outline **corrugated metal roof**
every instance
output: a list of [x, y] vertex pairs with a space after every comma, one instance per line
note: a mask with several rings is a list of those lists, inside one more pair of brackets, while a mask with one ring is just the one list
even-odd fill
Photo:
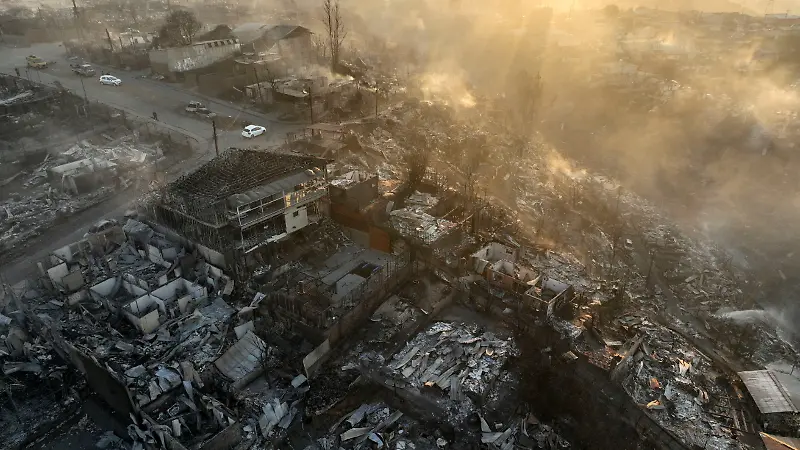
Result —
[[246, 377], [260, 368], [261, 360], [267, 347], [265, 343], [257, 336], [249, 330], [245, 335], [216, 360], [214, 364], [220, 372], [231, 380], [238, 381]]
[[248, 44], [262, 37], [264, 33], [271, 27], [263, 23], [251, 22], [239, 25], [232, 30], [232, 34], [238, 38], [242, 44]]
[[274, 43], [287, 37], [293, 33], [298, 32], [311, 34], [311, 31], [304, 27], [297, 25], [270, 25], [252, 22], [239, 25], [232, 30], [232, 34], [238, 38], [242, 44], [248, 44], [262, 38], [269, 46]]
[[800, 450], [800, 439], [773, 435], [761, 432], [760, 435], [764, 444], [768, 450]]
[[787, 391], [773, 371], [769, 370], [739, 372], [738, 374], [749, 391], [760, 411], [765, 414], [773, 413], [798, 412], [797, 408], [791, 399]]
[[311, 174], [308, 169], [285, 177], [268, 184], [258, 187], [244, 193], [231, 195], [228, 199], [229, 205], [234, 208], [238, 207], [269, 196], [286, 191], [287, 192], [293, 191], [295, 186], [306, 182], [318, 176], [312, 172]]

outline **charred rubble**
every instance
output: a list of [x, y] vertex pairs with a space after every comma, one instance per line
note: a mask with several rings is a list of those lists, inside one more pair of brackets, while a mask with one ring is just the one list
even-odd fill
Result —
[[[717, 250], [677, 232], [642, 199], [621, 189], [613, 180], [572, 169], [568, 162], [531, 143], [509, 138], [495, 128], [455, 117], [444, 105], [408, 101], [396, 105], [374, 119], [312, 127], [290, 139], [285, 149], [265, 151], [232, 149], [177, 181], [156, 186], [128, 217], [102, 223], [80, 240], [34, 262], [38, 275], [25, 283], [6, 287], [2, 310], [4, 383], [26, 386], [54, 376], [78, 380], [66, 397], [77, 404], [95, 395], [118, 421], [116, 446], [153, 449], [282, 448], [484, 448], [511, 449], [618, 448], [622, 449], [759, 448], [763, 439], [797, 434], [792, 367], [763, 366], [743, 361], [735, 343], [715, 342], [731, 324], [714, 320], [720, 306], [744, 306], [740, 274], [723, 263]], [[19, 404], [27, 397], [9, 388], [8, 398]], [[430, 151], [422, 161], [415, 159], [415, 145]], [[770, 352], [771, 341], [753, 351]], [[475, 158], [461, 149], [487, 153]]]

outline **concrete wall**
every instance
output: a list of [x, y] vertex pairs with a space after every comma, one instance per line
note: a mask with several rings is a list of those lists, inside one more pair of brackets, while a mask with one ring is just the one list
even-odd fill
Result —
[[63, 277], [67, 276], [69, 272], [68, 267], [66, 263], [61, 263], [47, 270], [47, 274], [54, 286], [61, 288], [63, 288]]
[[307, 207], [303, 206], [298, 208], [291, 208], [287, 209], [284, 215], [285, 218], [286, 232], [291, 233], [299, 230], [305, 227], [309, 224], [307, 209]]
[[166, 313], [164, 303], [160, 298], [147, 294], [138, 298], [124, 307], [124, 313], [127, 319], [138, 329], [144, 334], [148, 334], [156, 330], [160, 324], [160, 313]]
[[83, 241], [76, 242], [52, 251], [51, 263], [55, 265], [63, 261], [69, 263], [73, 262], [74, 258], [89, 250], [89, 245], [87, 240], [81, 240]]
[[173, 242], [179, 243], [183, 246], [189, 249], [196, 249], [200, 255], [204, 257], [210, 264], [220, 267], [227, 267], [225, 255], [215, 250], [189, 240], [174, 231], [149, 220], [145, 223], [157, 232], [165, 235], [167, 239]]
[[156, 64], [166, 66], [168, 69], [169, 63], [168, 53], [166, 49], [159, 49], [157, 50], [151, 50], [149, 53], [149, 57], [151, 64]]
[[200, 447], [200, 450], [227, 450], [235, 447], [241, 440], [243, 434], [241, 424], [237, 422], [224, 429]]
[[114, 289], [118, 282], [121, 284], [119, 288], [130, 294], [137, 296], [141, 296], [146, 294], [146, 290], [128, 280], [123, 279], [119, 281], [115, 278], [110, 278], [96, 284], [89, 288], [89, 295], [94, 299], [98, 301], [107, 298], [112, 294]]
[[202, 42], [187, 46], [170, 48], [150, 51], [149, 56], [151, 68], [159, 73], [166, 67], [166, 72], [185, 72], [204, 68], [232, 56], [240, 51], [240, 44], [233, 39]]
[[168, 246], [161, 248], [148, 244], [147, 249], [147, 256], [150, 261], [163, 266], [167, 268], [171, 266], [177, 256], [177, 249], [173, 246]]
[[201, 303], [207, 299], [207, 294], [205, 288], [182, 278], [177, 278], [151, 292], [150, 295], [157, 297], [166, 303], [177, 302], [180, 312], [185, 313], [193, 309], [197, 305]]
[[514, 249], [493, 241], [473, 255], [474, 257], [486, 260], [491, 262], [501, 260], [507, 260], [513, 262], [517, 261], [518, 252]]
[[363, 247], [368, 247], [370, 239], [369, 233], [358, 229], [345, 227], [344, 230], [345, 234], [356, 244]]
[[170, 70], [174, 72], [183, 72], [200, 69], [211, 65], [219, 61], [232, 56], [240, 50], [240, 45], [238, 41], [228, 40], [221, 40], [195, 44], [190, 46], [173, 48], [167, 49], [168, 62]]
[[379, 196], [378, 181], [378, 177], [375, 176], [346, 188], [339, 188], [335, 186], [330, 186], [330, 194], [332, 202], [344, 204], [348, 207], [358, 209], [362, 208], [368, 205]]
[[87, 383], [91, 389], [95, 392], [115, 411], [127, 418], [131, 413], [135, 413], [136, 409], [126, 386], [100, 365], [92, 358], [77, 351], [75, 351], [85, 372]]
[[321, 366], [327, 359], [331, 349], [330, 341], [327, 338], [326, 340], [306, 356], [303, 360], [303, 362], [307, 377], [310, 378], [316, 373]]
[[391, 238], [389, 234], [385, 231], [383, 229], [372, 226], [370, 226], [369, 231], [369, 248], [379, 250], [387, 253], [391, 253]]

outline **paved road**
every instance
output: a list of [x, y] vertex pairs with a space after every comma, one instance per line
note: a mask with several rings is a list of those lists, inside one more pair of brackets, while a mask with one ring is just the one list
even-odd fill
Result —
[[[220, 116], [228, 116], [253, 123], [267, 126], [270, 131], [263, 137], [252, 139], [242, 138], [239, 130], [219, 132], [220, 149], [231, 147], [265, 146], [283, 142], [287, 133], [297, 129], [301, 126], [278, 123], [276, 117], [244, 110], [224, 101], [210, 102], [174, 85], [138, 77], [146, 72], [110, 71], [124, 82], [118, 87], [100, 85], [98, 80], [99, 76], [83, 78], [71, 72], [63, 47], [59, 44], [47, 43], [24, 48], [0, 47], [0, 72], [15, 74], [15, 68], [19, 70], [22, 77], [48, 84], [57, 81], [71, 91], [81, 95], [85, 92], [88, 99], [121, 108], [143, 117], [152, 117], [153, 112], [157, 113], [159, 120], [206, 139], [211, 139], [213, 133], [210, 121], [186, 113], [182, 110], [190, 100], [200, 100]], [[25, 57], [32, 54], [49, 61], [57, 61], [53, 66], [40, 70], [26, 68]]]
[[[59, 44], [40, 44], [25, 48], [0, 47], [0, 72], [15, 74], [15, 68], [19, 69], [22, 76], [48, 84], [58, 81], [66, 88], [81, 95], [85, 91], [88, 99], [124, 109], [129, 113], [151, 118], [153, 111], [157, 112], [159, 120], [182, 130], [188, 134], [207, 140], [209, 145], [203, 147], [200, 152], [169, 169], [169, 175], [175, 177], [198, 166], [213, 157], [212, 128], [210, 122], [183, 112], [183, 108], [190, 100], [199, 100], [192, 93], [172, 85], [135, 77], [140, 73], [121, 71], [111, 73], [124, 81], [121, 87], [102, 86], [96, 77], [82, 79], [71, 71], [63, 49]], [[135, 192], [125, 192], [105, 202], [72, 217], [66, 222], [50, 230], [47, 238], [31, 245], [25, 257], [0, 268], [0, 272], [5, 282], [16, 283], [36, 273], [32, 263], [46, 257], [50, 251], [81, 239], [87, 228], [102, 218], [122, 216], [135, 196]], [[202, 99], [211, 110], [222, 116], [229, 116], [267, 126], [269, 131], [266, 136], [248, 140], [241, 137], [239, 130], [219, 132], [219, 146], [221, 151], [229, 147], [266, 146], [283, 142], [287, 132], [299, 129], [299, 125], [273, 123], [274, 117], [246, 111], [222, 101], [212, 102]], [[55, 65], [43, 70], [25, 70], [25, 57], [32, 54], [49, 61], [58, 61]]]

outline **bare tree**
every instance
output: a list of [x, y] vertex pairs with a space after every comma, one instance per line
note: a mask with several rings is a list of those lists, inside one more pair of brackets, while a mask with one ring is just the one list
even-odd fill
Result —
[[339, 0], [323, 0], [323, 22], [325, 26], [327, 34], [327, 49], [329, 52], [331, 69], [334, 73], [338, 66], [342, 44], [347, 34], [340, 12]]
[[487, 144], [487, 138], [484, 134], [479, 134], [470, 138], [463, 146], [463, 152], [461, 156], [462, 162], [462, 168], [465, 178], [465, 197], [470, 198], [474, 192], [474, 186], [478, 169], [487, 159], [488, 155]]
[[140, 3], [135, 0], [126, 0], [126, 9], [127, 14], [136, 26], [138, 27], [140, 15], [140, 9], [139, 11]]
[[165, 24], [159, 29], [159, 46], [178, 46], [191, 45], [195, 36], [201, 29], [202, 25], [191, 11], [184, 10], [174, 10], [167, 18]]
[[430, 162], [431, 148], [431, 144], [429, 139], [426, 135], [419, 132], [411, 132], [406, 137], [404, 144], [406, 150], [402, 157], [402, 161], [406, 171], [406, 192], [411, 193], [421, 183], [425, 176]]
[[403, 154], [403, 161], [406, 168], [406, 178], [407, 188], [409, 192], [412, 192], [423, 180], [429, 164], [430, 154], [427, 148], [420, 147], [409, 149]]

